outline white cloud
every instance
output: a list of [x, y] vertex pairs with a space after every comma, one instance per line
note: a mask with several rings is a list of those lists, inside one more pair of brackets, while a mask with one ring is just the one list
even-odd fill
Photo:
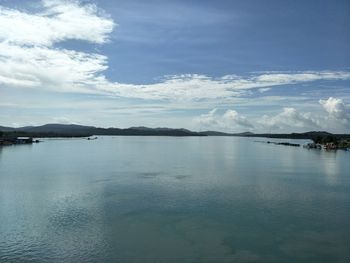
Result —
[[250, 121], [246, 117], [239, 115], [237, 111], [228, 109], [225, 113], [221, 115], [217, 113], [217, 109], [213, 109], [206, 114], [203, 114], [198, 117], [194, 119], [195, 124], [201, 129], [217, 129], [226, 131], [230, 132], [234, 132], [244, 130], [250, 130], [254, 127]]
[[97, 85], [106, 80], [101, 72], [107, 69], [105, 56], [81, 52], [54, 47], [55, 43], [70, 39], [82, 40], [97, 43], [107, 42], [109, 33], [113, 30], [114, 22], [101, 13], [95, 5], [82, 5], [77, 1], [55, 0], [42, 0], [42, 11], [33, 14], [22, 12], [17, 10], [0, 7], [0, 83], [8, 87], [32, 87], [49, 90], [81, 92], [98, 92]]
[[247, 90], [255, 89], [259, 88], [261, 93], [272, 88], [270, 87], [288, 84], [293, 84], [319, 80], [350, 79], [350, 72], [310, 72], [306, 73], [276, 74], [272, 73], [249, 77], [229, 76], [225, 76], [218, 78], [213, 78], [203, 75], [187, 75], [173, 76], [159, 83], [146, 85], [128, 85], [116, 83], [111, 84], [107, 87], [100, 86], [102, 89], [115, 95], [126, 97], [146, 99], [177, 100], [195, 101], [208, 100], [221, 100], [230, 97], [238, 97], [246, 93]]
[[6, 85], [28, 87], [38, 87], [63, 91], [75, 91], [79, 90], [84, 91], [91, 89], [95, 90], [95, 86], [102, 78], [98, 73], [106, 69], [105, 63], [107, 58], [101, 55], [78, 52], [70, 50], [49, 48], [45, 47], [21, 47], [4, 43], [0, 43], [0, 83]]
[[326, 116], [326, 122], [325, 120], [326, 127], [330, 130], [340, 130], [344, 132], [349, 132], [350, 130], [350, 106], [345, 104], [342, 99], [330, 97], [326, 100], [321, 100], [319, 101], [328, 114], [328, 116]]
[[[246, 99], [244, 95], [255, 92], [260, 95], [278, 86], [301, 84], [316, 81], [350, 80], [350, 71], [331, 71], [273, 72], [257, 73], [246, 76], [228, 75], [220, 77], [210, 77], [205, 75], [191, 74], [168, 76], [156, 83], [140, 85], [112, 82], [105, 77], [104, 72], [107, 68], [108, 57], [102, 55], [60, 48], [55, 44], [68, 40], [80, 40], [98, 44], [102, 44], [106, 42], [115, 25], [114, 21], [92, 4], [84, 4], [78, 1], [58, 0], [43, 0], [35, 13], [16, 10], [0, 6], [0, 88], [11, 90], [18, 88], [27, 88], [50, 91], [102, 94], [110, 98], [123, 97], [121, 98], [144, 100], [144, 104], [139, 103], [145, 107], [151, 103], [156, 106], [163, 105], [162, 112], [167, 109], [214, 108], [218, 106], [230, 108], [233, 98], [242, 105], [260, 105], [274, 102], [274, 106], [291, 102], [291, 97], [285, 98], [274, 96], [265, 96], [260, 100]], [[299, 112], [295, 104], [291, 107], [284, 109], [281, 113], [271, 116], [248, 118], [231, 109], [221, 114], [215, 109], [196, 118], [196, 124], [202, 127], [217, 128], [230, 131], [277, 129], [281, 131], [311, 129], [315, 128], [343, 131], [350, 127], [349, 107], [340, 99], [330, 98], [325, 101], [319, 101], [327, 113], [326, 117]], [[89, 101], [89, 107], [103, 108], [107, 101], [93, 103]], [[8, 103], [1, 93], [3, 102]], [[115, 102], [108, 101], [109, 106]], [[298, 102], [303, 99], [299, 95]], [[48, 108], [53, 107], [46, 102]]]
[[206, 129], [211, 128], [216, 128], [220, 126], [219, 120], [218, 119], [216, 115], [217, 109], [213, 109], [206, 114], [203, 114], [193, 120], [199, 127], [202, 127]]
[[234, 125], [236, 125], [250, 129], [254, 127], [253, 126], [247, 118], [238, 114], [238, 112], [234, 110], [228, 110], [224, 113], [223, 118], [223, 119], [228, 125], [228, 127], [230, 127]]
[[53, 123], [68, 124], [78, 124], [78, 123], [73, 121], [70, 117], [64, 116], [61, 116], [57, 117], [53, 117], [51, 122]]
[[303, 113], [294, 108], [290, 107], [283, 108], [282, 112], [272, 115], [255, 116], [249, 119], [233, 110], [228, 110], [222, 115], [217, 114], [216, 108], [207, 114], [203, 114], [193, 119], [199, 129], [216, 129], [233, 132], [246, 131], [279, 133], [286, 132], [302, 132], [314, 130], [325, 130], [330, 132], [341, 133], [341, 132], [348, 133], [350, 129], [350, 106], [345, 104], [341, 99], [331, 97], [326, 100], [320, 100], [320, 102], [327, 114], [317, 113], [318, 112], [310, 113]]
[[216, 129], [233, 132], [246, 131], [273, 132], [283, 132], [288, 130], [296, 131], [306, 131], [311, 129], [320, 128], [319, 124], [313, 119], [309, 113], [299, 113], [295, 108], [284, 108], [282, 112], [276, 115], [272, 116], [263, 115], [262, 117], [249, 120], [244, 116], [240, 115], [237, 111], [229, 109], [222, 115], [216, 114], [217, 110], [215, 109], [194, 119], [194, 122], [202, 129]]
[[330, 97], [326, 100], [321, 100], [319, 101], [320, 103], [329, 114], [331, 117], [337, 119], [347, 121], [350, 119], [350, 112], [349, 107], [347, 107], [344, 103], [342, 99]]
[[264, 130], [275, 132], [276, 131], [284, 131], [288, 130], [297, 131], [305, 131], [320, 128], [318, 121], [312, 117], [310, 113], [302, 113], [298, 112], [295, 108], [284, 108], [282, 112], [274, 116], [269, 116], [265, 115], [259, 120], [257, 122], [261, 127]]
[[104, 43], [113, 29], [114, 22], [99, 10], [94, 4], [82, 4], [78, 1], [58, 0], [42, 0], [41, 9], [36, 13], [31, 13], [0, 7], [0, 83], [10, 88], [19, 87], [28, 87], [66, 92], [100, 93], [113, 97], [133, 98], [147, 100], [157, 100], [180, 103], [199, 103], [210, 101], [221, 102], [233, 97], [239, 97], [254, 89], [261, 93], [268, 91], [275, 86], [301, 83], [319, 80], [339, 80], [350, 79], [350, 72], [340, 71], [269, 73], [244, 77], [229, 75], [217, 78], [194, 74], [170, 76], [157, 83], [140, 85], [111, 82], [103, 74], [107, 67], [107, 56], [92, 54], [54, 47], [54, 44], [65, 40], [74, 39], [87, 41], [95, 43]]
[[95, 5], [81, 5], [78, 1], [58, 0], [42, 0], [43, 11], [33, 14], [27, 13], [12, 9], [5, 8], [0, 6], [0, 41], [11, 44], [20, 45], [51, 46], [55, 43], [70, 39], [83, 40], [101, 44], [107, 41], [108, 35], [113, 29], [114, 25], [113, 21], [100, 13]]
[[269, 116], [265, 115], [259, 120], [257, 122], [256, 128], [260, 130], [271, 131], [295, 131], [324, 130], [336, 133], [349, 133], [350, 129], [350, 105], [345, 104], [342, 99], [330, 97], [326, 100], [320, 100], [319, 102], [326, 112], [303, 113], [294, 108], [284, 108], [282, 112], [274, 116]]
[[325, 71], [321, 72], [311, 71], [301, 72], [292, 74], [286, 73], [274, 73], [264, 74], [259, 76], [255, 78], [256, 81], [262, 83], [273, 83], [277, 85], [293, 84], [301, 82], [307, 82], [321, 80], [341, 80], [341, 79], [345, 80], [350, 78], [350, 72], [346, 72], [338, 71], [340, 72]]
[[261, 88], [257, 90], [261, 93], [262, 93], [266, 92], [272, 89], [270, 88]]

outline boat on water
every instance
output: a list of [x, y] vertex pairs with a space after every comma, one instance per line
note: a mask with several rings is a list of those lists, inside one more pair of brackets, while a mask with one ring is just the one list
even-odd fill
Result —
[[88, 137], [87, 140], [95, 140], [99, 137]]

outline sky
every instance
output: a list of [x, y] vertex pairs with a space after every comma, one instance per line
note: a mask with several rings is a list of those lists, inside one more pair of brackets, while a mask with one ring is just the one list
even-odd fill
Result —
[[218, 1], [200, 0], [151, 0], [147, 1], [135, 0], [70, 0], [0, 0], [0, 125], [14, 127], [52, 123], [69, 123], [107, 127], [127, 127], [136, 126], [186, 128], [198, 131], [211, 130], [230, 132], [300, 132], [318, 130], [341, 133], [350, 133], [350, 0], [322, 0], [296, 1], [288, 0], [222, 0]]

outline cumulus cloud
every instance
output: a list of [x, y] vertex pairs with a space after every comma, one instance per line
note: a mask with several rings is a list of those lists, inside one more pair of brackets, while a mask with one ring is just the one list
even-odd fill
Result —
[[328, 131], [337, 133], [341, 132], [345, 133], [349, 133], [350, 129], [350, 105], [345, 104], [343, 100], [339, 98], [330, 97], [326, 100], [320, 100], [319, 102], [322, 106], [325, 111], [324, 113], [320, 112], [311, 114], [312, 113], [299, 113], [294, 109], [295, 113], [287, 114], [286, 119], [290, 119], [290, 123], [294, 123], [295, 126], [291, 125], [291, 128], [295, 127], [299, 127], [305, 130], [308, 128], [320, 129]]
[[236, 125], [250, 129], [253, 128], [253, 125], [248, 121], [246, 117], [239, 115], [237, 111], [233, 110], [228, 110], [224, 113], [223, 118], [223, 119], [228, 125], [228, 127], [235, 125]]
[[216, 127], [220, 126], [217, 116], [215, 115], [217, 111], [216, 107], [215, 109], [213, 109], [206, 114], [203, 114], [198, 117], [197, 116], [194, 120], [200, 127], [209, 128]]
[[203, 114], [195, 118], [194, 121], [201, 129], [218, 129], [222, 130], [229, 131], [247, 130], [251, 130], [254, 126], [246, 117], [239, 115], [237, 111], [229, 109], [221, 115], [217, 113], [217, 109], [213, 109], [206, 114]]
[[297, 131], [304, 131], [316, 129], [321, 127], [316, 119], [313, 118], [310, 113], [300, 113], [294, 108], [284, 108], [282, 112], [272, 116], [264, 115], [259, 118], [253, 118], [250, 120], [236, 111], [231, 109], [228, 110], [222, 115], [217, 114], [217, 110], [215, 109], [206, 114], [203, 114], [193, 120], [201, 129], [217, 129], [236, 132], [239, 131], [248, 131], [271, 132], [283, 132], [288, 130]]
[[310, 113], [302, 113], [298, 112], [295, 108], [289, 108], [284, 108], [282, 112], [274, 116], [270, 116], [264, 115], [257, 123], [262, 126], [265, 130], [277, 130], [282, 131], [286, 130], [301, 131], [313, 129], [320, 128], [317, 120], [313, 118]]
[[217, 110], [215, 109], [206, 114], [202, 114], [194, 119], [195, 124], [202, 129], [217, 129], [234, 132], [241, 131], [268, 132], [303, 132], [313, 130], [324, 130], [332, 132], [342, 132], [347, 133], [350, 129], [350, 106], [345, 104], [342, 99], [330, 97], [328, 100], [320, 100], [320, 104], [324, 107], [325, 114], [306, 112], [308, 113], [300, 112], [295, 108], [289, 107], [283, 108], [282, 112], [272, 115], [255, 116], [249, 119], [246, 117], [233, 110], [228, 110], [222, 115], [217, 114]]
[[330, 129], [342, 130], [345, 132], [349, 132], [350, 130], [350, 106], [345, 104], [342, 99], [330, 97], [326, 100], [320, 100], [319, 103], [323, 106], [324, 110], [328, 113], [328, 116], [324, 117], [326, 118], [325, 123], [327, 128]]
[[329, 113], [330, 117], [343, 121], [349, 121], [350, 117], [350, 109], [344, 103], [342, 99], [330, 97], [329, 99], [325, 100], [321, 100], [319, 101], [320, 103], [327, 112]]
[[324, 130], [335, 133], [340, 132], [348, 133], [350, 130], [350, 106], [345, 104], [342, 99], [330, 97], [326, 100], [320, 100], [319, 102], [322, 106], [325, 112], [303, 113], [294, 108], [284, 108], [282, 112], [273, 116], [269, 116], [265, 115], [256, 122], [256, 128], [260, 130], [269, 131], [299, 131], [320, 130]]

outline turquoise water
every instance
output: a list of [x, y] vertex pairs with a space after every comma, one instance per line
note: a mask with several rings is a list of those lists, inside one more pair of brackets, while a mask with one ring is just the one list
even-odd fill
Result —
[[265, 139], [220, 137], [101, 137], [91, 142], [83, 139], [61, 140], [46, 140], [40, 144], [0, 147], [0, 262], [319, 262], [350, 262], [350, 152], [329, 152], [255, 142]]

